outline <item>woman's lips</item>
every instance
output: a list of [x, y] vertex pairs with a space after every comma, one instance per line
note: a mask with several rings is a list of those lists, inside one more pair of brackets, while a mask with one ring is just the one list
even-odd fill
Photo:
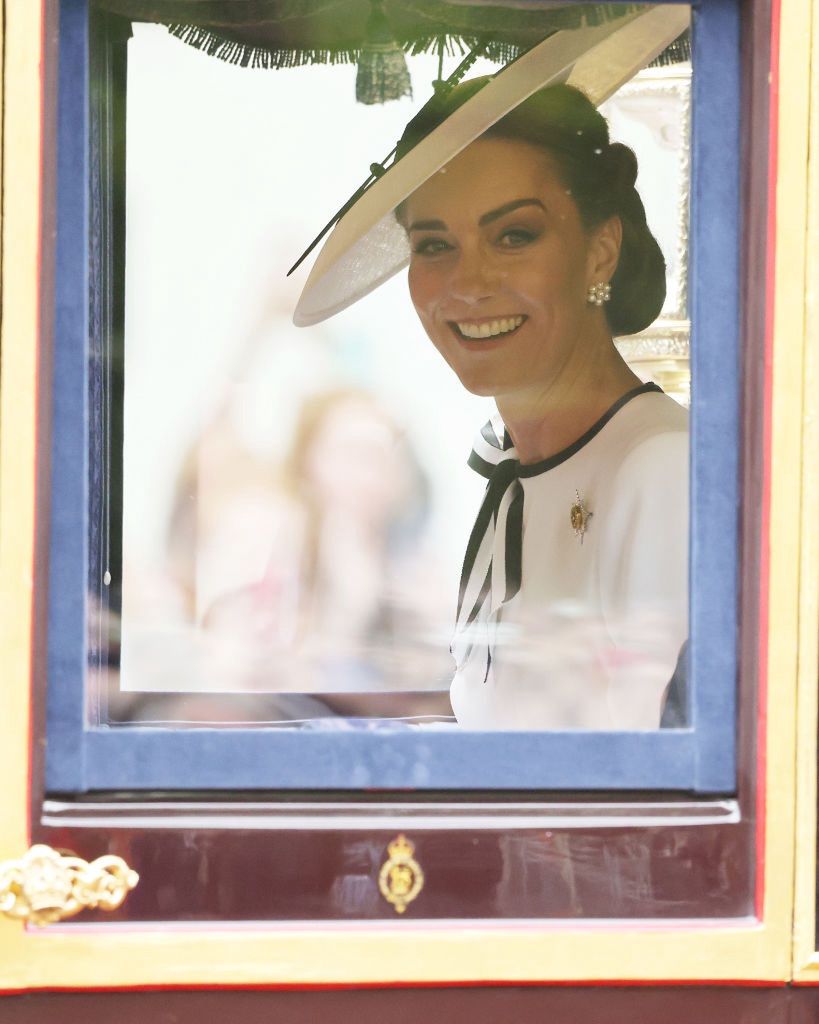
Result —
[[512, 315], [475, 320], [451, 320], [447, 322], [458, 340], [468, 342], [498, 341], [516, 332], [526, 319], [524, 315]]

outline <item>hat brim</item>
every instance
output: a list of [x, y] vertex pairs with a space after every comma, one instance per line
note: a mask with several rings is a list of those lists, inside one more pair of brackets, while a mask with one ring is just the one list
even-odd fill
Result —
[[379, 178], [342, 218], [324, 244], [305, 283], [292, 320], [296, 326], [311, 326], [334, 315], [368, 294], [408, 264], [410, 253], [406, 234], [393, 215], [397, 206], [485, 131], [540, 88], [562, 81], [580, 89], [598, 106], [647, 65], [685, 30], [691, 17], [688, 5], [669, 4], [655, 7], [600, 25], [556, 32], [499, 73]]

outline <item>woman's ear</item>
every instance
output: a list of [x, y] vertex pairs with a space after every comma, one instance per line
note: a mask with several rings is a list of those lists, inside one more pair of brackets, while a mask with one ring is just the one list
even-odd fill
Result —
[[587, 262], [588, 285], [610, 281], [617, 268], [622, 240], [622, 223], [619, 216], [614, 215], [603, 222], [595, 228], [591, 234]]

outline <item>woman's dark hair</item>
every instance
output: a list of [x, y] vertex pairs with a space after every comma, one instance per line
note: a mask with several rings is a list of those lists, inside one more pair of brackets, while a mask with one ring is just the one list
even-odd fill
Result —
[[[649, 325], [658, 317], [666, 295], [665, 261], [658, 244], [647, 225], [644, 207], [636, 188], [637, 160], [631, 148], [610, 140], [607, 121], [583, 93], [569, 85], [552, 85], [538, 91], [485, 131], [485, 136], [523, 141], [549, 151], [555, 160], [561, 179], [571, 194], [587, 231], [616, 214], [622, 222], [622, 241], [617, 268], [611, 282], [611, 299], [604, 309], [613, 335], [635, 334]], [[465, 81], [443, 96], [435, 97], [410, 121], [397, 147], [396, 160], [400, 158], [488, 82], [488, 77]]]

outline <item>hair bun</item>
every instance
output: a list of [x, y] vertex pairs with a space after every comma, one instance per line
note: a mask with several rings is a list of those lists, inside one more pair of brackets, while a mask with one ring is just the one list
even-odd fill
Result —
[[635, 187], [638, 170], [637, 158], [632, 149], [621, 143], [615, 142], [610, 144], [607, 156], [608, 169], [615, 190], [618, 194], [623, 195]]

